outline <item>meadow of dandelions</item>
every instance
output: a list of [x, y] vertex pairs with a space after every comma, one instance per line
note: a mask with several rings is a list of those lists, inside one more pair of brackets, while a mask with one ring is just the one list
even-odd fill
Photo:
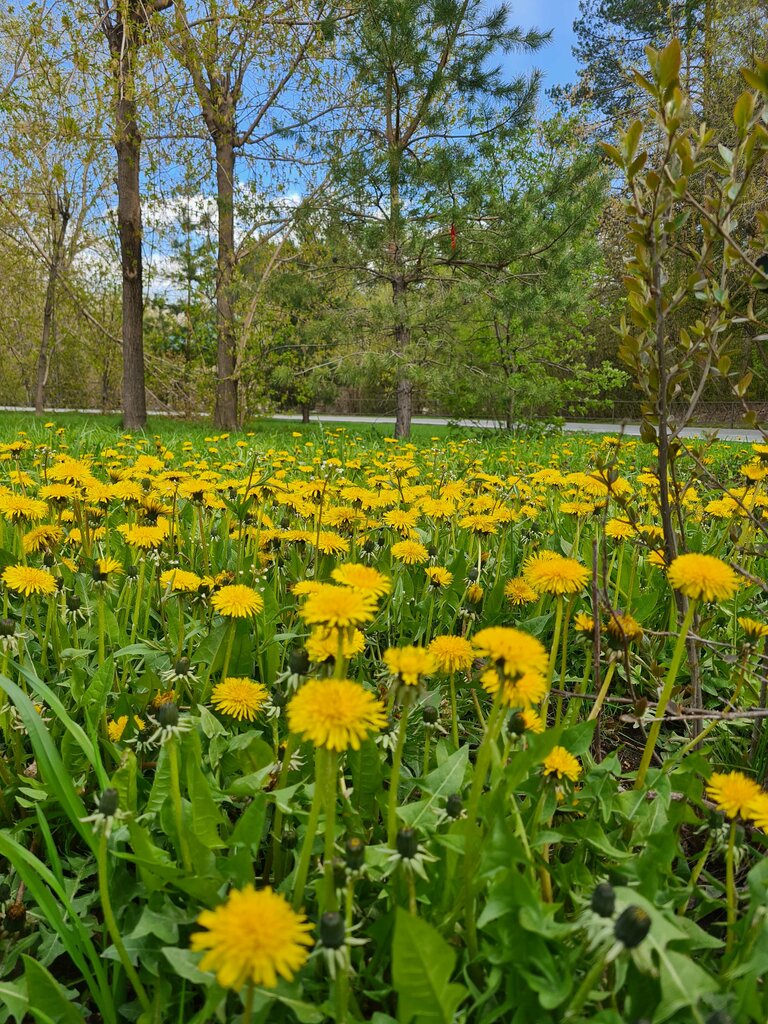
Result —
[[[763, 530], [768, 448], [721, 444], [697, 454], [675, 496], [681, 553], [665, 557], [652, 450], [628, 439], [444, 440], [413, 444], [362, 438], [347, 430], [278, 437], [115, 437], [105, 446], [52, 428], [0, 444], [0, 876], [2, 1021], [211, 1021], [631, 1021], [766, 1022], [767, 749], [764, 721], [768, 627]], [[704, 458], [713, 475], [706, 486], [694, 469]]]

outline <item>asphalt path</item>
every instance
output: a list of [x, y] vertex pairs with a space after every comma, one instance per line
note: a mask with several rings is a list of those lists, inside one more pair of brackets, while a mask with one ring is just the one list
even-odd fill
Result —
[[[635, 437], [640, 437], [640, 426], [636, 423], [586, 422], [565, 422], [562, 429], [569, 433], [611, 434]], [[716, 434], [719, 439], [742, 442], [758, 442], [763, 440], [763, 434], [757, 430], [742, 428], [714, 428], [694, 427], [682, 429], [681, 435], [686, 438], [703, 438]], [[466, 428], [500, 429], [499, 421], [487, 419], [463, 419], [453, 420], [437, 417], [413, 417], [412, 425], [435, 426], [446, 426], [450, 424]], [[339, 423], [385, 425], [394, 425], [395, 421], [394, 417], [380, 416], [350, 416], [330, 414], [312, 414], [312, 423]], [[271, 419], [297, 422], [301, 420], [301, 416], [292, 414], [274, 414]]]

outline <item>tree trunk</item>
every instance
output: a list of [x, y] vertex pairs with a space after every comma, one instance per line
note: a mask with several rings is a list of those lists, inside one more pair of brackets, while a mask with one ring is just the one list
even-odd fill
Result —
[[401, 376], [397, 383], [397, 394], [396, 417], [394, 434], [395, 438], [403, 439], [410, 437], [412, 412], [412, 383], [407, 377]]
[[44, 413], [45, 397], [45, 389], [47, 383], [51, 351], [55, 344], [56, 331], [55, 326], [56, 294], [57, 282], [62, 261], [67, 228], [71, 215], [66, 200], [57, 196], [50, 199], [50, 211], [53, 224], [53, 246], [49, 268], [43, 317], [42, 333], [38, 355], [35, 397], [35, 415], [40, 416]]
[[127, 86], [124, 78], [118, 85], [118, 98], [116, 103], [118, 219], [122, 272], [123, 424], [127, 430], [142, 429], [146, 423], [146, 406], [144, 377], [142, 228], [140, 190], [140, 158], [141, 142], [135, 101], [131, 98], [133, 90]]
[[303, 424], [310, 424], [310, 416], [311, 408], [308, 403], [304, 403], [301, 405], [302, 421]]
[[35, 416], [43, 415], [45, 403], [45, 390], [48, 374], [50, 345], [54, 330], [55, 286], [57, 268], [54, 260], [49, 268], [49, 272], [44, 309], [42, 332], [37, 362], [36, 386], [35, 395]]
[[238, 425], [238, 391], [236, 375], [236, 340], [235, 335], [233, 290], [236, 255], [235, 248], [234, 215], [235, 155], [233, 140], [228, 134], [216, 140], [216, 162], [218, 229], [217, 280], [216, 293], [217, 317], [217, 384], [215, 414], [215, 423], [218, 428], [226, 430], [236, 429]]
[[412, 414], [412, 383], [404, 360], [410, 343], [410, 330], [408, 325], [405, 304], [406, 283], [401, 274], [392, 280], [393, 302], [395, 319], [394, 334], [396, 355], [398, 359], [398, 373], [396, 399], [396, 418], [394, 436], [399, 439], [410, 437]]

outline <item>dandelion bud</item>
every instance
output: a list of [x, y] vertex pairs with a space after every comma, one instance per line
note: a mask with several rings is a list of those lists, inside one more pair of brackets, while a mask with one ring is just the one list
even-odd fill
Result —
[[425, 725], [430, 726], [435, 725], [439, 718], [439, 713], [437, 708], [431, 705], [425, 707], [423, 710], [423, 720]]
[[478, 577], [478, 572], [477, 568], [473, 566], [468, 570], [467, 575], [468, 580], [473, 583], [477, 581]]
[[460, 794], [455, 793], [448, 796], [445, 809], [448, 816], [453, 819], [457, 819], [461, 815], [463, 808], [462, 800]]
[[296, 848], [298, 840], [298, 835], [296, 830], [292, 828], [286, 828], [283, 832], [281, 838], [281, 845], [288, 850], [292, 850]]
[[334, 885], [336, 889], [343, 889], [347, 883], [347, 873], [345, 861], [340, 858], [335, 858], [333, 862], [333, 871]]
[[7, 910], [4, 922], [5, 930], [9, 933], [19, 933], [25, 928], [27, 914], [26, 907], [20, 903], [13, 903]]
[[178, 725], [179, 719], [179, 710], [176, 704], [171, 701], [162, 704], [159, 708], [157, 714], [157, 720], [159, 725], [163, 728], [174, 728]]
[[327, 949], [339, 949], [344, 945], [345, 937], [345, 925], [343, 917], [337, 912], [326, 912], [321, 916], [319, 927], [319, 935], [322, 945]]
[[16, 624], [14, 620], [10, 618], [0, 618], [0, 636], [6, 637], [13, 636], [16, 630]]
[[613, 888], [609, 883], [605, 882], [597, 885], [592, 893], [591, 902], [591, 910], [601, 917], [606, 918], [612, 917], [615, 909], [615, 893]]
[[50, 568], [54, 565], [54, 555], [50, 552], [46, 552], [43, 557], [43, 564], [45, 567]]
[[138, 576], [138, 568], [134, 565], [128, 565], [125, 571], [128, 579], [136, 579]]
[[119, 800], [118, 790], [112, 788], [107, 788], [102, 793], [98, 803], [98, 813], [105, 817], [113, 817], [118, 808]]
[[277, 689], [271, 694], [271, 702], [273, 706], [278, 709], [282, 709], [287, 702], [288, 698], [286, 694]]
[[305, 675], [309, 672], [310, 664], [308, 652], [303, 648], [292, 648], [288, 655], [288, 664], [291, 673], [297, 675]]
[[77, 612], [81, 608], [82, 602], [80, 598], [75, 594], [71, 594], [66, 597], [66, 606], [68, 611], [73, 612]]
[[0, 903], [4, 903], [8, 901], [10, 897], [11, 893], [10, 886], [6, 883], [2, 883], [0, 886]]
[[345, 844], [345, 859], [347, 868], [351, 871], [358, 871], [363, 867], [365, 856], [365, 846], [363, 841], [357, 837], [350, 837]]
[[189, 658], [183, 657], [174, 663], [174, 674], [177, 676], [185, 676], [190, 674], [191, 663]]
[[92, 578], [95, 583], [101, 582], [106, 579], [106, 575], [102, 572], [98, 564], [94, 564], [91, 571]]
[[648, 914], [641, 908], [635, 905], [631, 905], [624, 910], [616, 921], [614, 932], [615, 938], [623, 944], [628, 949], [634, 948], [640, 944], [650, 931], [651, 920]]
[[522, 712], [518, 711], [511, 715], [507, 723], [507, 729], [511, 736], [521, 736], [526, 730], [525, 718]]
[[416, 855], [418, 851], [418, 837], [416, 831], [411, 828], [403, 828], [398, 831], [396, 838], [396, 848], [399, 855], [404, 859], [413, 859]]

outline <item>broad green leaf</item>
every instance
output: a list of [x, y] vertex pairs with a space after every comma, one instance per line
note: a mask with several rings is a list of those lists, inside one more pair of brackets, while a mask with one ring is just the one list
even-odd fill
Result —
[[66, 991], [47, 969], [26, 955], [22, 957], [24, 964], [24, 974], [27, 985], [30, 1012], [40, 1024], [45, 1024], [49, 1020], [62, 1024], [83, 1024], [83, 1013], [77, 1010], [68, 997]]
[[435, 929], [424, 921], [398, 907], [396, 915], [392, 954], [393, 985], [398, 997], [398, 1021], [402, 1024], [451, 1024], [456, 1010], [468, 991], [464, 986], [450, 982], [457, 954]]

